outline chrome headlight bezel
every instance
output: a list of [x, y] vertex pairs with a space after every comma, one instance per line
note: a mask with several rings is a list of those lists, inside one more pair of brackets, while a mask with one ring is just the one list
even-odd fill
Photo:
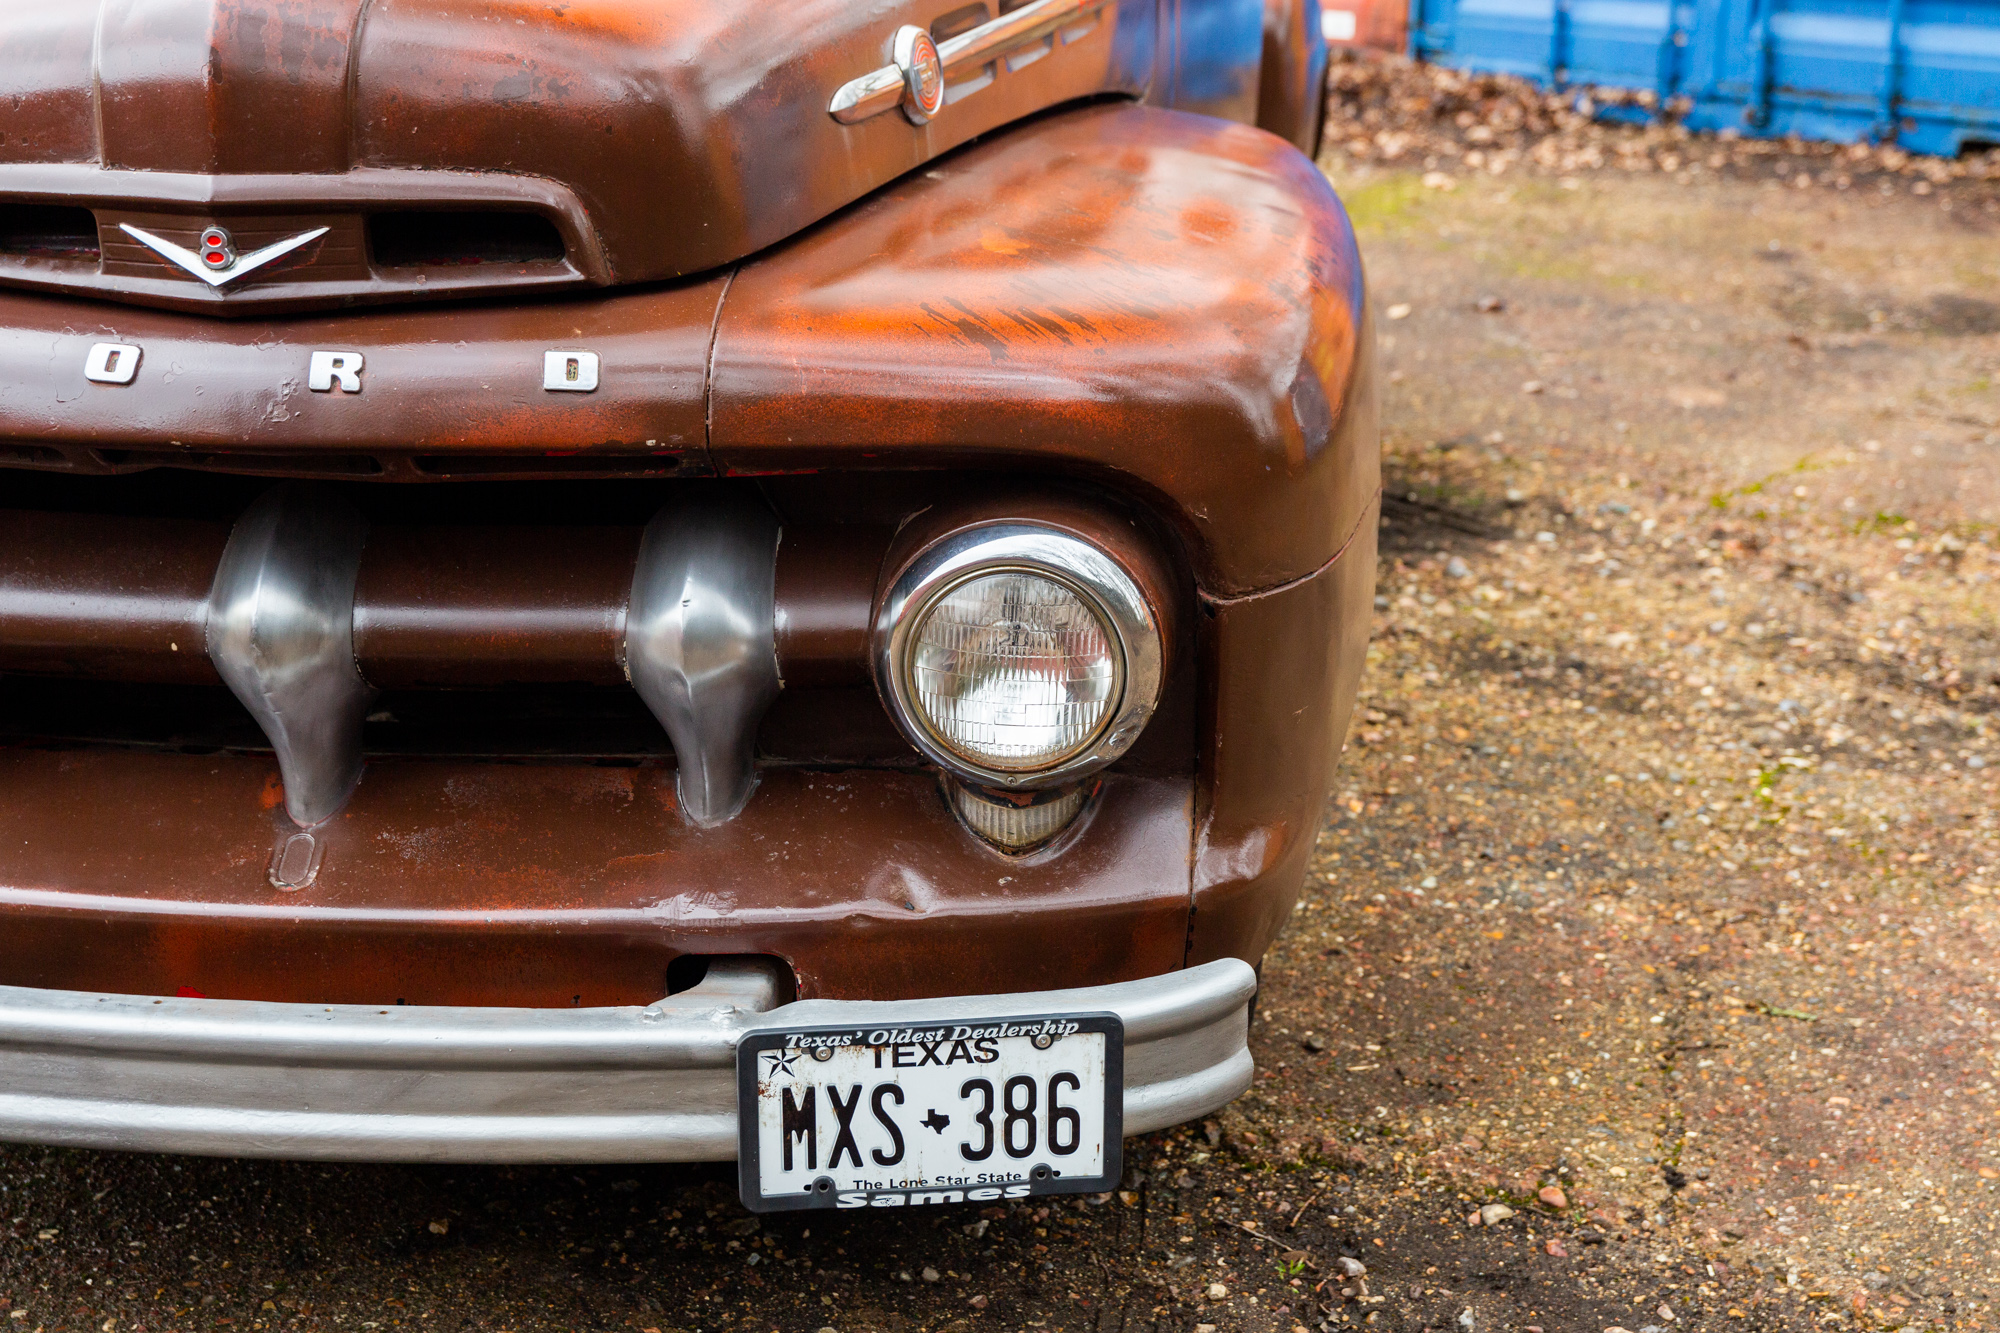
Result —
[[[1147, 600], [1137, 579], [1103, 548], [1054, 525], [1018, 520], [984, 525], [949, 534], [921, 551], [897, 577], [876, 612], [871, 643], [878, 686], [898, 726], [913, 745], [943, 769], [972, 782], [1016, 790], [1034, 790], [1071, 782], [1107, 767], [1132, 746], [1157, 707], [1162, 681], [1162, 639], [1160, 614]], [[942, 741], [921, 707], [909, 676], [913, 634], [939, 600], [976, 577], [1017, 571], [1057, 582], [1084, 600], [1102, 622], [1120, 657], [1115, 701], [1091, 739], [1060, 760], [1037, 767], [1003, 768], [964, 754]]]

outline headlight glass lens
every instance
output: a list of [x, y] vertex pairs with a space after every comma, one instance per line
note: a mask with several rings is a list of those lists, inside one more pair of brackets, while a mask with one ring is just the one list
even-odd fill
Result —
[[1123, 666], [1116, 638], [1086, 599], [1057, 580], [1022, 571], [997, 571], [970, 578], [944, 594], [931, 606], [909, 640], [908, 683], [925, 721], [940, 742], [971, 761], [999, 770], [1018, 771], [1053, 766], [1092, 743], [1118, 703]]

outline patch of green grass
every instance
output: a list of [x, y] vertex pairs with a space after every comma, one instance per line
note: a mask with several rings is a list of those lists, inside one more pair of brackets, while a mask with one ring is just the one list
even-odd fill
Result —
[[1881, 533], [1913, 533], [1917, 531], [1917, 525], [1902, 514], [1889, 511], [1877, 511], [1874, 515], [1857, 521], [1852, 530], [1857, 534], [1870, 532]]
[[1754, 797], [1763, 807], [1762, 822], [1777, 823], [1790, 813], [1792, 805], [1780, 804], [1777, 789], [1780, 781], [1789, 771], [1811, 767], [1807, 761], [1789, 756], [1764, 766], [1750, 775]]
[[1532, 243], [1525, 243], [1500, 257], [1509, 276], [1532, 281], [1589, 283], [1604, 287], [1637, 290], [1643, 286], [1640, 280], [1630, 275], [1604, 274], [1574, 250], [1565, 251]]
[[1390, 232], [1408, 223], [1426, 192], [1418, 175], [1399, 173], [1340, 188], [1341, 200], [1357, 233], [1363, 236]]
[[[1811, 455], [1807, 455], [1788, 468], [1774, 472], [1759, 480], [1711, 495], [1709, 503], [1712, 508], [1726, 511], [1734, 500], [1762, 493], [1766, 485], [1788, 476], [1807, 474], [1822, 470], [1830, 465], [1821, 462]], [[1758, 519], [1765, 519], [1768, 513], [1759, 511], [1753, 516]]]

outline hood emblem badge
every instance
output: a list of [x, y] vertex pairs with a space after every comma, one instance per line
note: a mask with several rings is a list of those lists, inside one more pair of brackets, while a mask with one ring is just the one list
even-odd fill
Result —
[[923, 125], [943, 108], [945, 89], [944, 70], [936, 44], [929, 33], [921, 28], [906, 25], [896, 33], [893, 43], [893, 57], [904, 83], [903, 110], [913, 124]]
[[275, 243], [245, 255], [238, 255], [229, 232], [218, 225], [205, 228], [199, 238], [200, 250], [193, 251], [129, 224], [120, 224], [121, 230], [174, 266], [215, 288], [221, 288], [326, 235], [332, 228], [321, 227]]

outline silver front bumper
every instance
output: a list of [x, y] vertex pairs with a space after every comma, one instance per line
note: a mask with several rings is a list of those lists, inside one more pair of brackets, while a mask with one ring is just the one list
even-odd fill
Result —
[[579, 1010], [336, 1006], [125, 996], [0, 987], [0, 1140], [101, 1148], [283, 1158], [389, 1161], [602, 1162], [733, 1160], [736, 1155], [735, 1046], [745, 1030], [792, 1025], [906, 1026], [980, 1017], [1095, 1011], [1116, 1012], [1126, 1025], [1125, 1133], [1133, 1134], [1177, 1124], [1220, 1107], [1248, 1088], [1247, 1007], [1257, 983], [1247, 963], [1224, 960], [1145, 980], [1072, 990], [895, 1002], [804, 1001], [776, 1007], [774, 980], [752, 967], [716, 965], [701, 986], [648, 1007]]

